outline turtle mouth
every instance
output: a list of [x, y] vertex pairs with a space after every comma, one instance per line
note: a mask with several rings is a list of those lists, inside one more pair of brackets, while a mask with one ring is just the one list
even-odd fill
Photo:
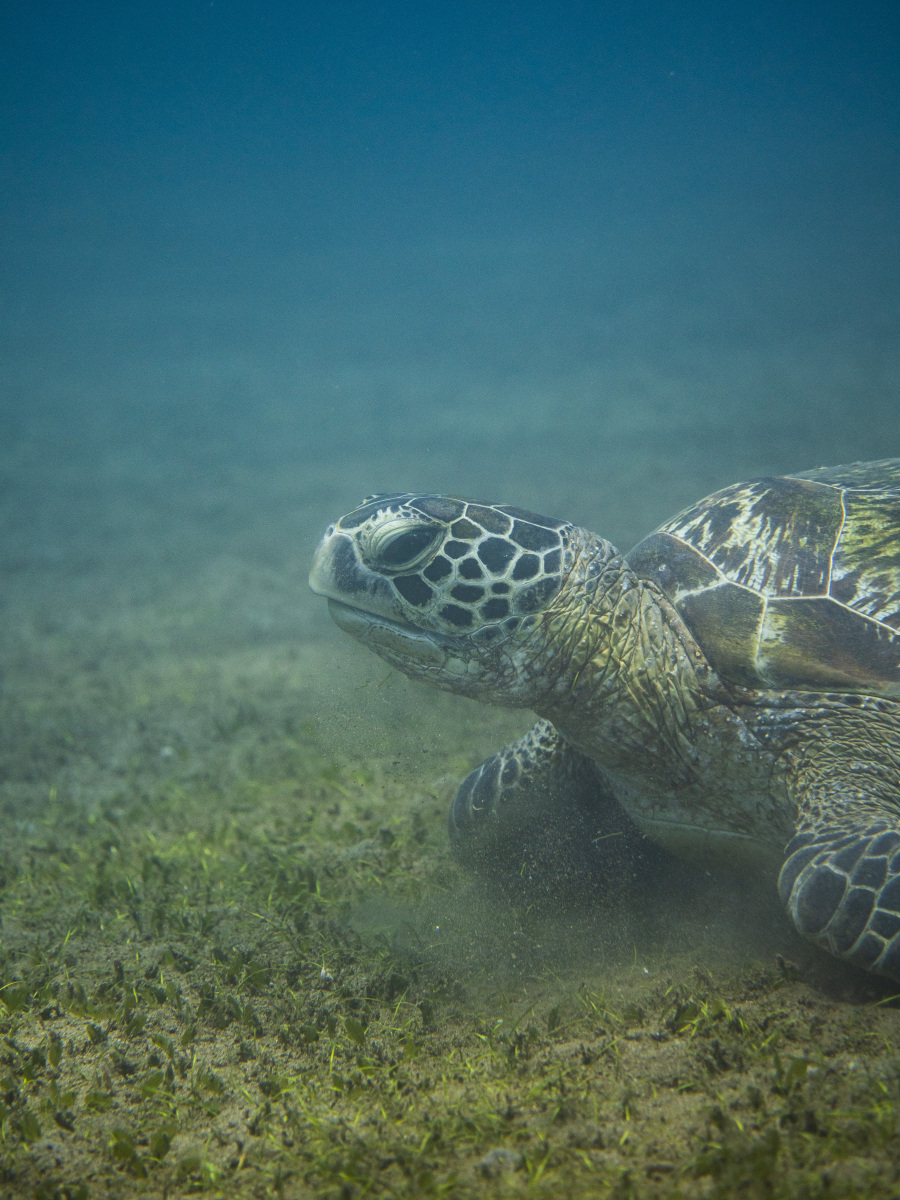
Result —
[[435, 640], [438, 635], [428, 634], [405, 622], [387, 617], [333, 598], [329, 596], [328, 601], [329, 613], [336, 624], [345, 631], [352, 633], [368, 629], [375, 625], [387, 628], [411, 638], [421, 637], [430, 641]]
[[401, 621], [386, 617], [329, 597], [328, 606], [330, 615], [339, 628], [371, 646], [420, 659], [443, 659], [449, 649], [458, 646], [458, 640], [436, 632], [426, 631]]

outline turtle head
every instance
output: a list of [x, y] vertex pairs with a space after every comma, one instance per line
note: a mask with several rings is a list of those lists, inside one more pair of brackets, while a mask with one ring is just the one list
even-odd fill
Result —
[[506, 505], [495, 505], [436, 495], [403, 493], [372, 496], [329, 528], [316, 551], [310, 577], [312, 591], [329, 599], [333, 620], [411, 678], [422, 679], [446, 690], [515, 706], [532, 706], [549, 673], [539, 629], [560, 595], [584, 534], [569, 524]]

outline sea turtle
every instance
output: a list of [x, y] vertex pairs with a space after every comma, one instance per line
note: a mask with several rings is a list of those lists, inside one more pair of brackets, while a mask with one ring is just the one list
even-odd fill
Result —
[[450, 814], [451, 836], [463, 856], [529, 830], [552, 812], [593, 811], [597, 837], [619, 821], [610, 794], [647, 838], [676, 853], [772, 862], [782, 901], [799, 932], [831, 953], [869, 970], [900, 979], [900, 458], [759, 479], [720, 490], [674, 517], [625, 555], [594, 533], [511, 506], [415, 492], [372, 496], [329, 528], [317, 550], [310, 579], [313, 591], [328, 598], [335, 622], [413, 679], [499, 705], [530, 708], [541, 718], [529, 734], [480, 765], [461, 785]]

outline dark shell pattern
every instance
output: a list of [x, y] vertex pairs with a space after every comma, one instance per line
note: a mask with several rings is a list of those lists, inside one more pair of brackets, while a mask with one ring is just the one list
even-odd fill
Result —
[[721, 490], [673, 518], [626, 556], [636, 574], [659, 585], [679, 611], [716, 670], [731, 683], [756, 688], [900, 695], [900, 459], [888, 459], [756, 480]]

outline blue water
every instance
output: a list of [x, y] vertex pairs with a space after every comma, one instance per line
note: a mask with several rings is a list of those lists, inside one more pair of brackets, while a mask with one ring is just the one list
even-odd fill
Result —
[[[900, 80], [897, 6], [842, 3], [372, 3], [201, 2], [57, 5], [35, 1], [0, 16], [0, 558], [7, 699], [18, 715], [3, 769], [16, 788], [101, 779], [110, 762], [128, 759], [137, 736], [109, 719], [85, 725], [80, 753], [48, 751], [41, 704], [76, 669], [112, 690], [197, 655], [220, 663], [223, 696], [264, 690], [284, 647], [306, 647], [308, 670], [292, 682], [339, 743], [363, 736], [349, 712], [353, 656], [304, 586], [308, 558], [322, 528], [369, 492], [425, 488], [513, 502], [587, 524], [625, 547], [701, 494], [743, 477], [900, 453]], [[226, 659], [253, 654], [257, 673], [228, 675]]]

